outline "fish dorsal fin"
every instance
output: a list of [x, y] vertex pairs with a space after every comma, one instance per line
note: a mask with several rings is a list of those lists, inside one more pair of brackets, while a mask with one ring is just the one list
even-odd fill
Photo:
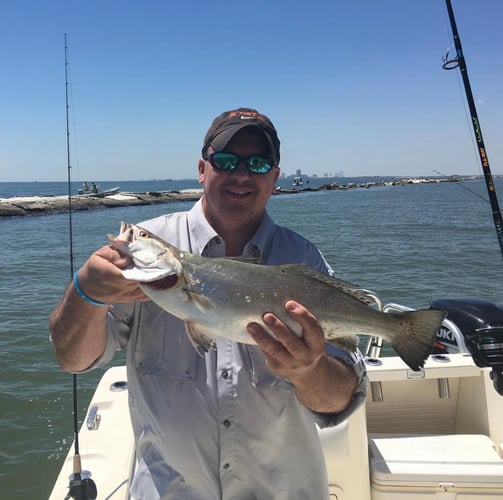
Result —
[[287, 264], [280, 267], [302, 274], [305, 276], [317, 279], [356, 299], [369, 306], [376, 304], [375, 294], [361, 288], [357, 285], [351, 283], [322, 273], [304, 264]]
[[261, 265], [263, 264], [263, 260], [259, 258], [253, 257], [239, 256], [235, 256], [237, 257], [223, 257], [224, 260], [231, 260], [244, 263]]
[[190, 322], [186, 322], [185, 325], [186, 331], [189, 339], [194, 348], [200, 356], [202, 356], [211, 349], [216, 349], [216, 340], [204, 334], [199, 331], [196, 324]]

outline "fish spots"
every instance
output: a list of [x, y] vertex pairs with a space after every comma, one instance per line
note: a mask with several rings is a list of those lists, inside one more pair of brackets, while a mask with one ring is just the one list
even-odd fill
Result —
[[244, 301], [245, 302], [249, 304], [253, 302], [253, 298], [249, 295], [246, 295], [242, 296], [241, 292], [235, 292], [234, 294], [236, 298], [242, 298]]

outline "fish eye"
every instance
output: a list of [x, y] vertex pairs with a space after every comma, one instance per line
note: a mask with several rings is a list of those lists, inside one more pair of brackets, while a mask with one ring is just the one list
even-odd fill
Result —
[[140, 231], [139, 236], [143, 238], [148, 239], [150, 234], [145, 231]]

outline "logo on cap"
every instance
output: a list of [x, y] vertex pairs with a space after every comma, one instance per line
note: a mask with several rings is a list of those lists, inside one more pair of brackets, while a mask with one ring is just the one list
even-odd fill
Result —
[[235, 110], [237, 111], [232, 111], [228, 113], [228, 118], [231, 119], [237, 117], [238, 117], [243, 120], [250, 120], [257, 119], [263, 121], [265, 121], [265, 117], [259, 113], [254, 111], [247, 111]]

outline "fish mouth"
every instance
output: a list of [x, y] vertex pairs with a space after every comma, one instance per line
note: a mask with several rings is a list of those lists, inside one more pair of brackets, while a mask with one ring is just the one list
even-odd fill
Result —
[[130, 255], [129, 246], [133, 239], [133, 229], [132, 225], [121, 221], [121, 226], [119, 235], [115, 236], [110, 234], [107, 235], [108, 242], [112, 247], [126, 255]]
[[177, 284], [179, 277], [175, 274], [171, 274], [167, 276], [158, 280], [146, 282], [141, 282], [141, 286], [146, 286], [149, 288], [159, 290], [166, 290], [172, 288]]
[[118, 237], [113, 237], [112, 235], [108, 235], [108, 242], [110, 246], [124, 255], [130, 255], [131, 253], [129, 250], [128, 245], [129, 245], [127, 241], [120, 240], [116, 239], [114, 239]]

